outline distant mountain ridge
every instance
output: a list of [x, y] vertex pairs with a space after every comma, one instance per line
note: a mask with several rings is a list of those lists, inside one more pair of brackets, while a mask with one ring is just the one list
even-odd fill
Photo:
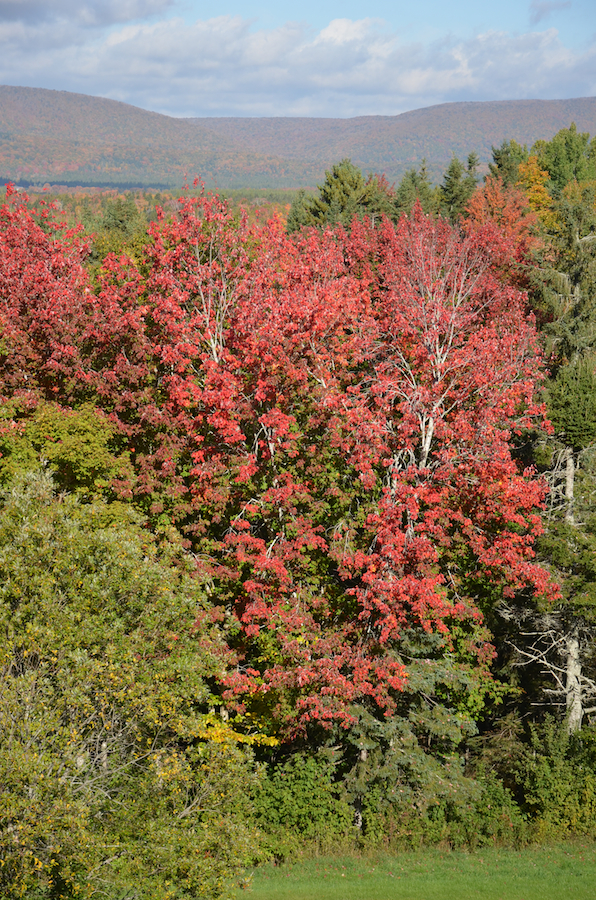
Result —
[[463, 159], [474, 149], [485, 165], [491, 157], [491, 146], [510, 138], [530, 145], [540, 138], [549, 139], [559, 130], [574, 121], [579, 129], [596, 135], [596, 97], [567, 100], [522, 100], [448, 103], [391, 116], [375, 116], [346, 119], [292, 118], [173, 118], [116, 101], [77, 93], [0, 85], [0, 178], [30, 183], [101, 184], [181, 187], [185, 180], [200, 176], [209, 187], [289, 187], [314, 186], [333, 163], [348, 156], [365, 171], [385, 173], [391, 182], [425, 158], [432, 177], [438, 181], [453, 154]]

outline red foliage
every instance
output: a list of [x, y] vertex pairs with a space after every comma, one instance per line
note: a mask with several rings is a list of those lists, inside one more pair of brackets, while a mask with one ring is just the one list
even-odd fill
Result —
[[[389, 715], [409, 676], [399, 650], [404, 634], [436, 632], [443, 652], [485, 676], [491, 659], [481, 611], [495, 592], [547, 591], [547, 574], [531, 561], [544, 489], [532, 472], [519, 472], [511, 452], [512, 433], [543, 417], [533, 398], [541, 364], [533, 322], [525, 316], [525, 296], [503, 282], [502, 258], [514, 235], [485, 226], [462, 236], [446, 222], [425, 218], [421, 211], [377, 231], [356, 223], [350, 236], [341, 230], [289, 239], [275, 220], [262, 227], [235, 222], [218, 200], [184, 201], [176, 218], [155, 224], [147, 257], [138, 268], [125, 259], [109, 258], [96, 302], [88, 301], [79, 264], [63, 242], [56, 252], [65, 259], [64, 290], [54, 304], [64, 319], [38, 320], [49, 349], [45, 356], [23, 351], [23, 365], [35, 372], [57, 367], [116, 421], [134, 458], [137, 474], [136, 498], [157, 525], [167, 519], [184, 529], [200, 566], [213, 577], [215, 601], [236, 624], [237, 670], [227, 683], [228, 697], [270, 707], [289, 730], [312, 720], [349, 722], [349, 704], [366, 701]], [[31, 281], [22, 280], [20, 300], [4, 304], [5, 329], [20, 321], [30, 306]], [[24, 209], [3, 221], [29, 234], [33, 228]], [[15, 231], [13, 269], [29, 271]], [[44, 256], [56, 238], [35, 232]]]
[[382, 641], [399, 637], [400, 628], [413, 615], [424, 628], [447, 629], [448, 619], [478, 614], [464, 584], [472, 577], [499, 581], [508, 595], [528, 583], [540, 592], [546, 589], [546, 573], [528, 562], [533, 536], [540, 523], [533, 511], [542, 501], [544, 487], [529, 472], [519, 473], [511, 455], [511, 434], [543, 414], [533, 399], [540, 363], [534, 326], [525, 314], [525, 297], [503, 283], [496, 273], [506, 235], [498, 235], [495, 255], [488, 230], [473, 231], [463, 239], [446, 221], [426, 219], [419, 210], [409, 219], [404, 217], [395, 229], [387, 225], [379, 237], [378, 280], [375, 309], [378, 330], [370, 353], [375, 366], [368, 385], [370, 418], [366, 446], [372, 447], [371, 434], [377, 433], [379, 462], [387, 470], [378, 509], [369, 519], [375, 538], [375, 549], [359, 593], [365, 613], [380, 620]]
[[85, 330], [85, 321], [92, 311], [95, 300], [91, 293], [87, 276], [82, 264], [86, 249], [76, 231], [68, 229], [56, 219], [54, 207], [42, 205], [37, 211], [28, 209], [26, 197], [17, 194], [8, 185], [6, 202], [0, 208], [0, 294], [1, 370], [0, 393], [11, 396], [15, 394], [37, 396], [39, 392], [50, 398], [61, 392], [68, 391], [68, 385], [80, 365], [80, 350]]

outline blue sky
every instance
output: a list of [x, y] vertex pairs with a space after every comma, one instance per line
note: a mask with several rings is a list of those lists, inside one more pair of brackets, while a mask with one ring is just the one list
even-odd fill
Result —
[[213, 18], [223, 12], [253, 20], [262, 27], [277, 27], [289, 21], [304, 21], [317, 30], [324, 28], [331, 20], [346, 18], [354, 21], [365, 18], [376, 18], [385, 22], [389, 29], [401, 35], [405, 40], [432, 41], [451, 33], [462, 37], [493, 30], [522, 33], [539, 28], [555, 27], [566, 44], [577, 48], [586, 43], [590, 31], [593, 40], [596, 29], [596, 15], [593, 0], [558, 0], [529, 2], [510, 0], [489, 3], [465, 1], [450, 4], [444, 0], [401, 1], [383, 0], [367, 3], [356, 0], [305, 0], [299, 4], [290, 1], [249, 3], [239, 0], [222, 4], [200, 0], [183, 0], [173, 5], [189, 24], [201, 18]]
[[167, 114], [179, 116], [241, 115], [274, 116], [320, 116], [393, 115], [412, 109], [450, 101], [594, 96], [596, 92], [596, 5], [593, 0], [501, 0], [495, 3], [373, 0], [366, 5], [358, 0], [306, 0], [302, 3], [232, 0], [57, 0], [0, 0], [0, 83], [67, 90], [108, 97]]

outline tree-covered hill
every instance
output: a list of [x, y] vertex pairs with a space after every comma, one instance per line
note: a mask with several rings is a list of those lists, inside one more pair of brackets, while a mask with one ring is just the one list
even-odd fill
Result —
[[22, 183], [101, 184], [181, 187], [187, 178], [201, 177], [210, 187], [291, 187], [314, 186], [333, 162], [348, 156], [361, 168], [386, 174], [392, 182], [426, 158], [430, 176], [437, 182], [453, 154], [463, 157], [474, 148], [485, 165], [490, 158], [491, 147], [511, 138], [530, 145], [538, 139], [550, 139], [556, 131], [574, 121], [580, 131], [596, 132], [596, 98], [544, 101], [533, 100], [443, 104], [394, 116], [375, 116], [344, 119], [288, 118], [222, 118], [176, 119], [111, 100], [79, 94], [22, 87], [0, 86], [0, 177]]
[[484, 164], [491, 158], [491, 147], [500, 145], [503, 140], [514, 138], [518, 143], [532, 145], [538, 138], [549, 139], [560, 129], [575, 121], [579, 130], [593, 133], [596, 129], [596, 97], [571, 100], [527, 100], [448, 103], [407, 112], [397, 116], [365, 116], [348, 119], [298, 118], [205, 118], [192, 120], [229, 140], [241, 141], [243, 146], [256, 152], [276, 154], [285, 158], [309, 160], [326, 166], [347, 155], [361, 168], [386, 174], [392, 180], [401, 177], [406, 169], [421, 162], [425, 158], [431, 174], [437, 182], [453, 155], [464, 157], [474, 148]]
[[[7, 179], [29, 183], [45, 182], [71, 184], [133, 184], [137, 186], [182, 186], [187, 178], [191, 180], [198, 175], [208, 183], [265, 185], [278, 182], [299, 183], [304, 176], [304, 164], [288, 164], [281, 160], [243, 147], [236, 140], [227, 140], [199, 123], [165, 116], [111, 100], [66, 92], [3, 86], [0, 90], [0, 175]], [[306, 182], [315, 181], [316, 171], [312, 166]]]

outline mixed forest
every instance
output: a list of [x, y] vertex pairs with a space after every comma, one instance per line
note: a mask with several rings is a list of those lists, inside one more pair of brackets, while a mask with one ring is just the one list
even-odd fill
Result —
[[509, 139], [493, 149], [489, 174], [480, 180], [476, 153], [452, 161], [436, 186], [423, 166], [408, 171], [396, 186], [343, 160], [328, 171], [316, 194], [300, 192], [280, 214], [249, 215], [219, 197], [192, 188], [181, 197], [132, 194], [31, 199], [8, 184], [0, 210], [0, 889], [3, 898], [184, 900], [225, 897], [242, 885], [246, 866], [331, 849], [510, 846], [596, 833], [596, 141], [572, 126], [528, 148]]

